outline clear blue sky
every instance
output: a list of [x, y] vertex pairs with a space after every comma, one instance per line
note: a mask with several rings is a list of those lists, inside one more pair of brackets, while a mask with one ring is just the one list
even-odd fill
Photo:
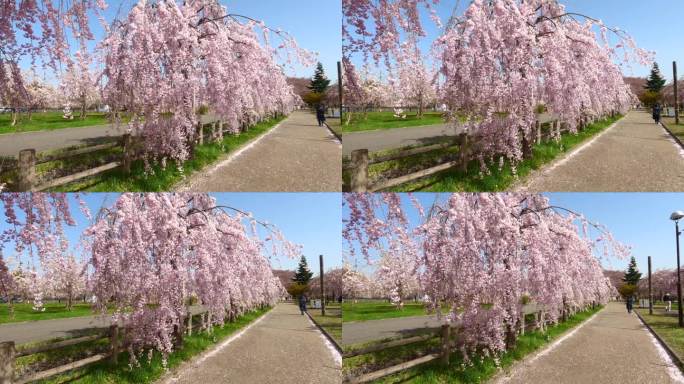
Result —
[[[232, 13], [239, 14], [263, 21], [270, 27], [276, 29], [281, 29], [291, 34], [301, 47], [319, 54], [318, 58], [323, 64], [328, 77], [336, 81], [336, 63], [341, 57], [341, 0], [219, 0]], [[124, 18], [137, 0], [106, 0], [108, 7], [104, 15], [106, 20], [111, 21], [118, 13], [120, 18]], [[311, 77], [314, 69], [296, 65], [294, 71], [288, 67], [287, 72], [288, 76]], [[103, 31], [98, 21], [92, 16], [90, 25], [96, 36], [96, 42], [103, 38]], [[274, 37], [272, 41], [275, 46], [279, 43]], [[22, 64], [27, 67], [29, 61], [25, 60]], [[91, 50], [94, 44], [90, 44]]]
[[[288, 240], [303, 246], [303, 253], [307, 258], [312, 270], [318, 274], [318, 255], [323, 254], [326, 270], [341, 266], [341, 202], [339, 193], [212, 193], [211, 195], [217, 198], [217, 204], [229, 206], [253, 213], [255, 218], [277, 226]], [[88, 220], [83, 216], [74, 199], [70, 196], [72, 213], [78, 226], [67, 228], [67, 236], [74, 247], [78, 242], [83, 231], [89, 224]], [[116, 200], [117, 194], [94, 193], [82, 195], [94, 215], [102, 205], [111, 206]], [[298, 261], [282, 257], [276, 259], [271, 259], [272, 267], [279, 269], [295, 269]], [[8, 243], [4, 251], [5, 256], [14, 256], [14, 246]], [[5, 217], [0, 217], [0, 232], [5, 224]], [[267, 232], [260, 227], [260, 236], [264, 236]]]
[[[661, 268], [676, 268], [675, 230], [673, 222], [668, 219], [674, 210], [684, 210], [684, 193], [674, 194], [642, 193], [548, 193], [551, 203], [584, 214], [589, 221], [606, 225], [617, 241], [632, 247], [632, 252], [641, 271], [647, 272], [647, 257], [652, 256], [653, 270]], [[450, 197], [448, 193], [435, 194], [427, 193], [415, 194], [426, 209], [437, 199], [444, 201]], [[626, 269], [628, 261], [613, 258], [603, 262], [605, 269]], [[403, 195], [403, 199], [410, 221], [415, 225], [420, 221], [407, 196]], [[684, 258], [684, 235], [680, 240]], [[345, 218], [348, 214], [347, 207], [342, 211]], [[358, 266], [363, 268], [363, 262], [359, 259]], [[369, 271], [370, 267], [363, 270]]]
[[[676, 0], [559, 0], [566, 5], [567, 11], [579, 13], [602, 20], [607, 25], [611, 27], [618, 27], [630, 34], [641, 48], [656, 52], [656, 59], [667, 78], [672, 79], [672, 61], [677, 60], [681, 68], [680, 73], [684, 75], [684, 24], [681, 19], [684, 14], [684, 1]], [[428, 36], [422, 42], [423, 51], [427, 52], [432, 41], [444, 32], [437, 28], [424, 10], [421, 16]], [[458, 0], [441, 0], [436, 8], [445, 27]], [[634, 65], [631, 70], [627, 69], [623, 73], [628, 76], [637, 76], [644, 77], [648, 75], [650, 69]], [[466, 7], [470, 4], [470, 0], [461, 0], [457, 14], [462, 15]]]

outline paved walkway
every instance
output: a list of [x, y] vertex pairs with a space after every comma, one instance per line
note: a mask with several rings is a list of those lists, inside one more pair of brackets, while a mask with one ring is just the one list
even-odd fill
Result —
[[126, 128], [121, 126], [121, 130], [117, 130], [113, 125], [101, 125], [99, 126], [94, 126], [75, 128], [67, 128], [49, 131], [33, 131], [29, 132], [4, 134], [0, 135], [0, 156], [10, 156], [17, 157], [20, 150], [34, 148], [38, 152], [60, 149], [79, 145], [97, 143], [112, 137], [116, 137], [122, 135]]
[[169, 383], [209, 384], [220, 383], [256, 383], [271, 384], [282, 383], [339, 384], [342, 379], [339, 357], [333, 356], [332, 347], [327, 347], [325, 338], [306, 316], [301, 315], [297, 307], [290, 303], [281, 303], [243, 334], [226, 345], [219, 347], [191, 362], [183, 365], [179, 370], [170, 374], [162, 382]]
[[536, 192], [670, 192], [684, 190], [684, 155], [663, 128], [654, 124], [649, 114], [641, 111], [632, 111], [613, 128], [603, 134], [582, 150], [567, 157], [533, 174], [516, 187], [517, 190]]
[[680, 372], [654, 344], [655, 340], [642, 324], [635, 314], [628, 315], [622, 303], [609, 303], [605, 309], [600, 312], [591, 320], [559, 344], [522, 363], [515, 366], [509, 376], [499, 378], [498, 383], [552, 383], [556, 384], [573, 383], [671, 383], [684, 382], [684, 378]]
[[[111, 324], [110, 317], [94, 316], [79, 317], [45, 320], [12, 323], [0, 324], [0, 342], [7, 341], [15, 341], [16, 345], [35, 342], [46, 341], [58, 338], [71, 338], [86, 335], [95, 330], [100, 330], [106, 328]], [[200, 306], [191, 306], [190, 311], [195, 314], [201, 312], [203, 308]]]
[[343, 323], [342, 334], [342, 345], [344, 346], [391, 338], [404, 337], [408, 335], [418, 333], [427, 329], [440, 327], [442, 322], [438, 320], [436, 316], [420, 316], [396, 318], [355, 322]]
[[362, 149], [367, 149], [371, 152], [400, 148], [409, 146], [429, 144], [442, 141], [449, 136], [455, 136], [456, 132], [455, 128], [445, 124], [435, 125], [379, 130], [344, 133], [342, 137], [343, 145], [343, 156], [349, 156], [353, 150]]
[[318, 127], [314, 115], [305, 111], [297, 111], [275, 128], [252, 144], [220, 161], [213, 167], [192, 177], [180, 185], [179, 189], [188, 191], [257, 192], [341, 192], [342, 175], [341, 170], [341, 156], [342, 146], [326, 128]]
[[[99, 143], [99, 142], [123, 135], [126, 131], [126, 125], [122, 124], [119, 128], [112, 124], [107, 124], [103, 125], [60, 129], [48, 131], [34, 131], [4, 134], [0, 134], [0, 156], [12, 156], [17, 157], [20, 150], [32, 148], [39, 152], [54, 150], [87, 144]], [[201, 120], [206, 123], [212, 121], [215, 117], [212, 115], [204, 115]]]

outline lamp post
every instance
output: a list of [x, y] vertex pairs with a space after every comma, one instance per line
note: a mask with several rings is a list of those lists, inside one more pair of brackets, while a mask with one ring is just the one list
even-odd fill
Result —
[[678, 313], [679, 327], [684, 327], [684, 319], [682, 305], [682, 299], [681, 297], [682, 293], [681, 284], [680, 261], [679, 238], [681, 233], [678, 227], [678, 223], [680, 219], [684, 218], [684, 212], [680, 211], [676, 211], [671, 214], [670, 219], [675, 222], [676, 236], [677, 267], [677, 283], [678, 305]]

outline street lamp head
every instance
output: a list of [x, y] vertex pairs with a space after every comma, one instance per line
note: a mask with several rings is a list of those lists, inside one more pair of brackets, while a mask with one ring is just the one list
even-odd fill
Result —
[[676, 211], [672, 213], [670, 217], [670, 220], [677, 221], [683, 218], [684, 218], [684, 212], [680, 211]]

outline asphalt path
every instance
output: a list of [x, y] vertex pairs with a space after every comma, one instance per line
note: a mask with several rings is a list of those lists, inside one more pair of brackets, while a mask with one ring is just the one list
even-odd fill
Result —
[[520, 191], [541, 192], [675, 192], [684, 191], [684, 152], [661, 126], [655, 124], [648, 113], [641, 111], [631, 111], [613, 127], [603, 133], [592, 141], [529, 176], [513, 188]]
[[[118, 128], [113, 124], [73, 128], [66, 128], [47, 131], [35, 131], [0, 134], [0, 156], [8, 157], [10, 156], [17, 157], [20, 150], [33, 148], [38, 152], [48, 151], [89, 144], [99, 143], [122, 135], [127, 132], [127, 127], [124, 123]], [[215, 118], [209, 114], [202, 117], [202, 121], [206, 123], [210, 122]]]
[[362, 149], [367, 149], [371, 152], [400, 148], [408, 146], [425, 145], [443, 141], [450, 136], [454, 136], [458, 133], [454, 127], [444, 124], [413, 127], [343, 133], [342, 137], [343, 145], [343, 156], [349, 156], [353, 150]]
[[437, 319], [435, 314], [430, 316], [419, 316], [395, 318], [343, 323], [342, 332], [342, 345], [345, 346], [392, 338], [404, 337], [429, 330], [439, 328], [443, 322]]
[[635, 314], [628, 314], [623, 304], [613, 302], [565, 339], [553, 344], [538, 354], [514, 366], [507, 375], [502, 375], [495, 383], [552, 383], [556, 384], [575, 383], [600, 383], [609, 384], [632, 383], [683, 383], [684, 379], [681, 372], [672, 363], [663, 350], [656, 346], [655, 340]]
[[342, 382], [340, 357], [332, 347], [326, 345], [327, 340], [306, 315], [301, 315], [296, 305], [289, 303], [281, 303], [243, 332], [244, 333], [187, 363], [160, 380], [164, 383], [210, 384], [219, 383], [248, 383], [279, 384], [283, 383], [338, 384]]
[[217, 191], [228, 192], [341, 192], [342, 177], [341, 160], [342, 144], [324, 127], [319, 127], [313, 114], [304, 110], [294, 112], [276, 127], [237, 152], [228, 154], [206, 170], [198, 173], [179, 185], [177, 189], [185, 191], [213, 192]]
[[[52, 340], [58, 338], [70, 338], [83, 336], [102, 329], [108, 328], [111, 323], [111, 316], [88, 316], [23, 322], [0, 324], [0, 342], [9, 341], [15, 341], [16, 345]], [[194, 314], [202, 312], [202, 306], [192, 306], [189, 310]]]

